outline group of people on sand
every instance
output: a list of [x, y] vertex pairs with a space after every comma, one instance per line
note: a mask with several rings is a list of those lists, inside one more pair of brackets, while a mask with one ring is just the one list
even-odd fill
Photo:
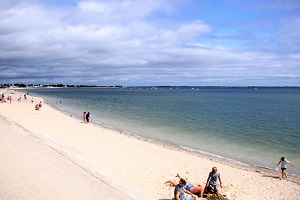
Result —
[[84, 112], [83, 115], [83, 123], [84, 123], [86, 124], [90, 122], [90, 112]]
[[[11, 105], [11, 102], [12, 102], [12, 96], [8, 96], [7, 99], [5, 99], [4, 93], [1, 95], [0, 100], [1, 103], [6, 103], [6, 102], [9, 101]], [[6, 101], [6, 100], [8, 100]]]
[[[218, 194], [219, 194], [219, 187], [222, 188], [222, 183], [221, 179], [220, 174], [217, 169], [217, 167], [213, 167], [211, 172], [209, 174], [204, 188], [202, 185], [198, 185], [188, 184], [187, 183], [185, 179], [180, 177], [179, 173], [175, 176], [180, 179], [178, 184], [171, 180], [168, 180], [164, 183], [168, 183], [175, 187], [174, 192], [174, 200], [188, 200], [185, 197], [185, 193], [192, 195], [189, 199], [191, 199], [196, 200], [197, 196], [203, 198], [205, 194], [213, 193]], [[290, 165], [294, 166], [294, 164], [283, 157], [282, 156], [279, 162], [278, 161], [277, 167], [280, 163], [281, 167], [281, 178], [279, 179], [287, 178], [287, 172], [286, 174], [287, 164], [292, 164]]]
[[206, 194], [210, 193], [214, 193], [218, 194], [219, 192], [219, 185], [222, 189], [222, 183], [221, 179], [220, 174], [217, 169], [217, 167], [213, 167], [211, 172], [209, 174], [204, 188], [202, 185], [199, 185], [187, 184], [185, 179], [180, 177], [179, 173], [175, 176], [180, 179], [178, 184], [171, 180], [168, 180], [164, 183], [168, 183], [175, 187], [174, 192], [174, 200], [186, 200], [185, 195], [185, 193], [192, 195], [190, 199], [196, 200], [197, 196], [201, 197], [201, 198]]
[[40, 110], [42, 106], [42, 102], [40, 100], [40, 103], [35, 105], [35, 109], [38, 110]]
[[[7, 97], [6, 99], [4, 94], [3, 92], [0, 96], [0, 102], [3, 103], [7, 103], [5, 102], [9, 101], [11, 105], [12, 102], [12, 96], [7, 96]], [[24, 99], [27, 100], [27, 94], [29, 93], [25, 94], [24, 95]], [[22, 97], [22, 95], [20, 95], [20, 98], [19, 96], [18, 101], [21, 101]], [[12, 91], [11, 94], [14, 94]]]

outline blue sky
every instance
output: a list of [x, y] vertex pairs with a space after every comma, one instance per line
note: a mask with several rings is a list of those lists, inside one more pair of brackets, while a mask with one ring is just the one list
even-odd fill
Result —
[[70, 84], [142, 86], [149, 85], [235, 86], [300, 86], [300, 1], [296, 0], [155, 0], [62, 0], [5, 0], [0, 2], [0, 83]]

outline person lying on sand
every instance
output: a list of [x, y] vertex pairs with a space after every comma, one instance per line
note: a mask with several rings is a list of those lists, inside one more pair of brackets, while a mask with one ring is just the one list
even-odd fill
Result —
[[[195, 186], [192, 184], [186, 184], [184, 187], [184, 189], [192, 193], [193, 194], [197, 195], [201, 197], [203, 197], [204, 191], [205, 190], [203, 186], [199, 185]], [[168, 180], [164, 183], [167, 184], [165, 183], [169, 183], [173, 186], [176, 187], [177, 184], [173, 181], [172, 180]], [[176, 176], [177, 177], [181, 180], [182, 179], [178, 173]]]

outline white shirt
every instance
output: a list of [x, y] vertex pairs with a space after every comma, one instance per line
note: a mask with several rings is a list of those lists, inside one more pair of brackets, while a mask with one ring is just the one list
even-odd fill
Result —
[[289, 162], [289, 161], [285, 159], [284, 161], [280, 160], [281, 166], [281, 168], [287, 168], [287, 163], [291, 164], [291, 162]]

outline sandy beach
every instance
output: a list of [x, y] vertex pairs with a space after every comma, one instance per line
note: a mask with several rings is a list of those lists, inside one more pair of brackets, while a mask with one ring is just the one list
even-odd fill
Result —
[[[12, 129], [14, 133], [22, 135], [22, 130], [33, 136], [30, 140], [40, 140], [29, 145], [39, 145], [41, 142], [62, 155], [61, 159], [69, 161], [82, 169], [93, 177], [83, 182], [103, 182], [113, 188], [112, 193], [123, 194], [131, 199], [162, 200], [172, 199], [174, 188], [164, 182], [168, 179], [178, 181], [175, 176], [177, 173], [186, 178], [188, 183], [205, 185], [208, 174], [215, 165], [221, 175], [223, 186], [220, 190], [221, 194], [230, 193], [230, 199], [300, 199], [300, 184], [294, 181], [279, 180], [279, 176], [270, 175], [262, 171], [252, 171], [198, 156], [191, 153], [172, 148], [162, 145], [158, 145], [143, 139], [138, 139], [113, 130], [91, 124], [84, 124], [81, 120], [60, 112], [44, 103], [40, 110], [35, 110], [35, 105], [44, 99], [28, 96], [26, 101], [23, 97], [24, 93], [16, 91], [7, 91], [4, 96], [12, 96], [12, 102], [0, 103], [1, 127], [7, 127], [1, 130], [1, 137]], [[0, 183], [5, 184], [12, 179], [17, 179], [17, 176], [2, 176], [13, 163], [1, 159], [0, 167]], [[8, 147], [5, 142], [1, 142], [1, 150], [8, 148], [20, 149], [29, 142], [19, 142], [18, 145]], [[94, 199], [95, 190], [84, 186], [81, 190], [91, 190], [86, 192], [85, 199]], [[37, 187], [41, 195], [49, 196], [55, 192], [51, 189]], [[18, 194], [19, 190], [14, 190], [10, 188], [9, 192]], [[17, 183], [6, 186], [15, 187], [21, 187]], [[18, 163], [18, 167], [22, 169], [22, 163]], [[68, 167], [60, 169], [68, 172]], [[40, 176], [44, 176], [43, 171], [39, 171]], [[39, 182], [38, 178], [29, 180]], [[21, 94], [22, 101], [17, 101]], [[72, 176], [67, 172], [64, 176]], [[58, 158], [52, 157], [57, 163]], [[78, 173], [84, 172], [74, 172], [74, 177]], [[35, 102], [30, 102], [33, 97]], [[120, 199], [116, 195], [115, 199]]]

